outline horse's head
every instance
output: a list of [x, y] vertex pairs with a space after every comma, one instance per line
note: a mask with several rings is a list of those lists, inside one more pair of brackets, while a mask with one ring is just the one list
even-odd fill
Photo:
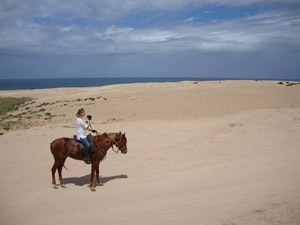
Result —
[[127, 139], [124, 132], [124, 134], [123, 135], [120, 131], [119, 133], [107, 133], [99, 134], [97, 133], [95, 141], [96, 146], [100, 149], [103, 148], [107, 150], [114, 145], [124, 154], [128, 153], [127, 152]]
[[123, 134], [120, 132], [116, 134], [115, 139], [117, 145], [116, 145], [121, 152], [121, 153], [126, 154], [127, 152], [127, 139], [124, 132], [124, 134]]

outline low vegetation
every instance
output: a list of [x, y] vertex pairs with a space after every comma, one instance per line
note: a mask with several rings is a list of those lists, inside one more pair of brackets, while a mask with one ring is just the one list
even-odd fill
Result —
[[82, 99], [80, 99], [74, 100], [79, 102], [82, 101], [94, 101], [100, 99], [104, 99], [102, 100], [107, 101], [107, 98], [100, 96], [99, 96], [95, 98], [93, 97]]
[[19, 109], [19, 107], [24, 106], [26, 102], [31, 101], [32, 99], [28, 97], [16, 98], [10, 97], [6, 97], [4, 98], [0, 98], [0, 116], [1, 116], [11, 111], [14, 111]]
[[[297, 83], [293, 82], [286, 81], [285, 84], [286, 82], [286, 86], [294, 86], [300, 84], [300, 82]], [[284, 85], [284, 83], [282, 82], [277, 83], [280, 85]]]

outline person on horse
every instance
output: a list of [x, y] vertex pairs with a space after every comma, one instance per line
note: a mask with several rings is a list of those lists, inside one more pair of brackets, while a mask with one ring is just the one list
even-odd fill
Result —
[[76, 136], [78, 141], [82, 143], [85, 147], [86, 148], [85, 155], [83, 159], [83, 160], [86, 164], [90, 164], [89, 154], [90, 146], [90, 145], [86, 138], [86, 130], [92, 131], [90, 120], [88, 120], [88, 124], [87, 125], [83, 119], [83, 118], [85, 115], [85, 110], [82, 108], [80, 108], [76, 114], [77, 118], [76, 123], [77, 134]]

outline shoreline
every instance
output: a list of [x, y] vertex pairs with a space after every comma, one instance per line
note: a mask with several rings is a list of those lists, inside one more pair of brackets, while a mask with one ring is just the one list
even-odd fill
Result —
[[[59, 86], [59, 84], [55, 82], [57, 86], [50, 87], [32, 88], [19, 88], [15, 89], [11, 88], [6, 89], [2, 89], [0, 84], [0, 91], [13, 91], [40, 90], [62, 88], [95, 88], [109, 86], [113, 85], [132, 84], [138, 84], [161, 83], [159, 84], [168, 83], [191, 82], [212, 82], [240, 81], [244, 81], [267, 82], [282, 82], [299, 83], [300, 85], [300, 80], [286, 79], [243, 79], [221, 78], [212, 79], [202, 78], [193, 78], [195, 77], [187, 78], [166, 77], [158, 78], [152, 77], [136, 78], [132, 77], [122, 78], [123, 77], [117, 78], [118, 77], [114, 78], [52, 78], [34, 79], [36, 78], [28, 79], [0, 79], [0, 81], [10, 82], [17, 81], [27, 82], [30, 81], [47, 81], [68, 80], [68, 81], [89, 79], [94, 80], [103, 80], [107, 79], [111, 80], [120, 79], [134, 79], [131, 81], [118, 83], [117, 81], [110, 83], [105, 83], [101, 85], [97, 85], [93, 86], [94, 85], [80, 86], [73, 86], [69, 83], [65, 86]], [[158, 81], [161, 79], [163, 81]], [[10, 83], [6, 85], [11, 85]], [[27, 84], [27, 86], [29, 85], [31, 84]]]

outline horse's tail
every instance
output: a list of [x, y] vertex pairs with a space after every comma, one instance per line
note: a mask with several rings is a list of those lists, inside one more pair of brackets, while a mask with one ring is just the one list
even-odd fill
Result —
[[66, 166], [64, 164], [63, 167], [67, 170], [68, 170]]

